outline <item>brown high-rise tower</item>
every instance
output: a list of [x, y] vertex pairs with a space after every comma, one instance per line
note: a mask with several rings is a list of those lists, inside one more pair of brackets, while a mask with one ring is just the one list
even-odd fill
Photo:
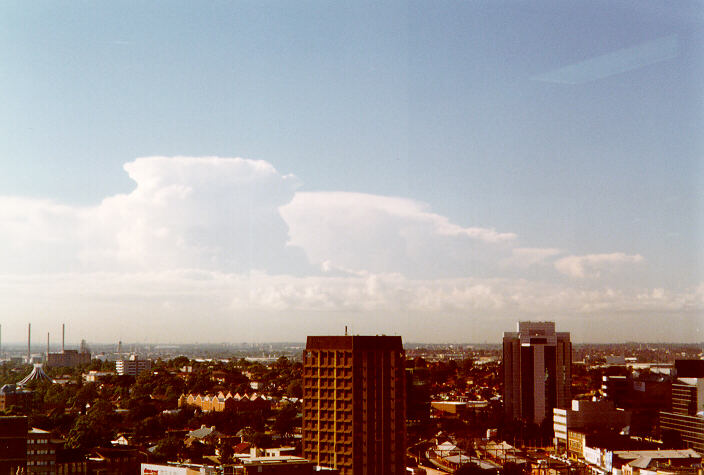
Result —
[[340, 469], [341, 474], [365, 474], [374, 475], [401, 474], [405, 472], [405, 414], [404, 353], [400, 336], [309, 336], [304, 354], [303, 397], [303, 456], [319, 465]]

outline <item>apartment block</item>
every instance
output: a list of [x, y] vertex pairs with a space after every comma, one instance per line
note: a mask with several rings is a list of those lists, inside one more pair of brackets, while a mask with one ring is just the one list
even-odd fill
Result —
[[361, 474], [378, 475], [401, 474], [405, 472], [405, 386], [404, 353], [400, 336], [310, 336], [304, 353], [303, 398], [303, 456], [318, 465], [338, 469], [341, 474]]

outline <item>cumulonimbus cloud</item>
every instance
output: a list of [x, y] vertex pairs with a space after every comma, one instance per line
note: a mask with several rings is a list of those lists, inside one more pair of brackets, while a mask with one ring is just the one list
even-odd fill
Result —
[[200, 268], [239, 271], [254, 269], [281, 269], [295, 260], [305, 262], [303, 255], [285, 247], [288, 237], [286, 224], [278, 213], [278, 207], [290, 201], [299, 182], [294, 176], [281, 174], [268, 162], [238, 158], [200, 157], [145, 157], [125, 164], [124, 169], [137, 185], [131, 192], [108, 197], [96, 206], [76, 207], [60, 205], [46, 201], [0, 197], [0, 223], [5, 231], [1, 237], [5, 269], [24, 272], [41, 271], [126, 271], [177, 268]]
[[289, 226], [290, 245], [302, 248], [313, 263], [350, 269], [363, 269], [379, 272], [402, 271], [412, 269], [428, 268], [429, 264], [439, 262], [450, 268], [476, 253], [477, 246], [508, 243], [516, 239], [516, 234], [509, 232], [499, 232], [491, 228], [481, 227], [465, 227], [450, 221], [447, 217], [431, 212], [425, 204], [405, 198], [346, 192], [297, 192], [292, 201], [280, 208], [281, 214]]
[[560, 272], [573, 278], [599, 277], [601, 271], [613, 269], [624, 264], [631, 264], [643, 262], [644, 258], [640, 254], [631, 255], [620, 253], [598, 254], [593, 254], [577, 256], [575, 255], [564, 257], [555, 262], [555, 268]]
[[[410, 199], [358, 193], [300, 191], [297, 177], [279, 172], [268, 162], [239, 158], [197, 157], [147, 157], [128, 162], [124, 168], [136, 185], [130, 192], [107, 197], [95, 206], [72, 206], [45, 200], [0, 196], [0, 295], [6, 312], [16, 315], [36, 315], [51, 307], [48, 319], [73, 318], [89, 323], [97, 314], [140, 329], [148, 322], [150, 335], [160, 336], [162, 329], [208, 315], [201, 338], [217, 334], [222, 327], [238, 333], [259, 324], [256, 336], [285, 337], [273, 330], [296, 331], [300, 326], [290, 322], [321, 315], [318, 325], [329, 319], [408, 315], [408, 331], [423, 320], [450, 315], [460, 327], [466, 319], [488, 322], [496, 318], [544, 318], [558, 314], [593, 315], [615, 312], [679, 312], [686, 314], [704, 306], [702, 288], [677, 292], [665, 289], [574, 288], [563, 282], [548, 283], [554, 272], [540, 274], [547, 280], [523, 280], [520, 273], [530, 266], [539, 274], [551, 263], [558, 272], [577, 278], [594, 277], [604, 270], [643, 261], [643, 256], [620, 253], [558, 257], [565, 252], [558, 249], [517, 247], [517, 234], [458, 223], [432, 211], [428, 205]], [[501, 275], [503, 258], [511, 263], [512, 276]], [[121, 331], [117, 322], [110, 331]]]

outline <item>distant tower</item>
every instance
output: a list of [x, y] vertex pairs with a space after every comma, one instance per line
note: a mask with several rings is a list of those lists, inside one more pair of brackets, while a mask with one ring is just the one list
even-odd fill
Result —
[[122, 353], [122, 341], [120, 341], [122, 340], [118, 341], [117, 350], [117, 354]]
[[526, 322], [518, 322], [518, 332], [505, 332], [503, 339], [504, 403], [505, 415], [509, 420], [518, 419], [533, 423], [540, 424], [545, 418], [552, 419], [553, 408], [567, 408], [571, 399], [571, 373], [572, 351], [569, 332], [555, 332], [555, 322]]
[[29, 323], [28, 326], [28, 337], [27, 356], [27, 363], [31, 363], [31, 323]]
[[61, 348], [62, 354], [65, 350], [65, 324], [62, 324], [62, 346]]
[[47, 332], [47, 344], [46, 351], [47, 359], [50, 352], [50, 334], [51, 333]]

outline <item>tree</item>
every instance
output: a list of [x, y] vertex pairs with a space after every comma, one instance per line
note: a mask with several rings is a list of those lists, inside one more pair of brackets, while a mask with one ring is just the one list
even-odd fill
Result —
[[105, 401], [97, 401], [86, 414], [78, 417], [73, 427], [70, 431], [67, 443], [68, 447], [86, 450], [98, 446], [107, 446], [114, 435], [113, 427], [114, 427], [116, 420], [111, 404]]
[[64, 388], [64, 386], [57, 384], [53, 384], [48, 388], [44, 394], [43, 403], [46, 408], [64, 408], [67, 404], [70, 396], [68, 388]]
[[184, 453], [185, 449], [182, 439], [176, 437], [172, 435], [159, 440], [154, 450], [154, 455], [162, 461], [164, 462], [177, 460], [180, 454]]
[[232, 445], [227, 442], [223, 441], [219, 444], [218, 449], [219, 459], [221, 464], [227, 464], [233, 462], [234, 451]]
[[190, 359], [187, 357], [183, 355], [176, 357], [168, 361], [168, 365], [172, 368], [177, 369], [179, 369], [185, 366], [189, 366], [190, 364]]
[[255, 432], [248, 436], [245, 436], [247, 441], [256, 447], [261, 448], [268, 448], [272, 446], [272, 440], [271, 436], [263, 432]]
[[273, 426], [273, 430], [284, 438], [287, 438], [293, 431], [296, 425], [297, 411], [294, 405], [289, 404], [280, 410], [276, 416]]
[[286, 395], [289, 397], [298, 398], [302, 398], [303, 391], [301, 381], [300, 379], [296, 379], [291, 381], [288, 386], [286, 390]]

